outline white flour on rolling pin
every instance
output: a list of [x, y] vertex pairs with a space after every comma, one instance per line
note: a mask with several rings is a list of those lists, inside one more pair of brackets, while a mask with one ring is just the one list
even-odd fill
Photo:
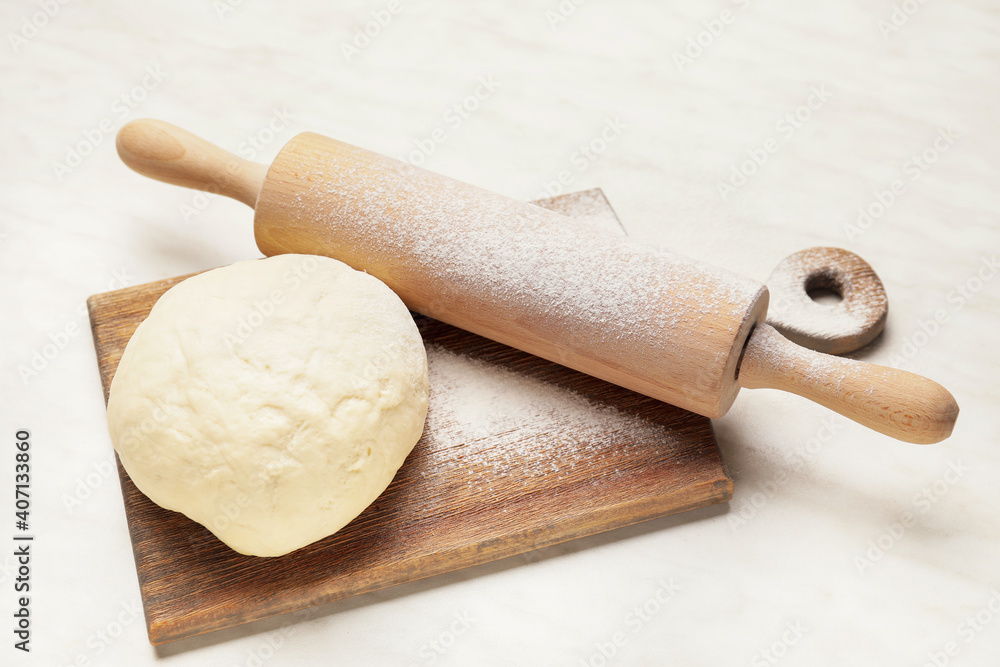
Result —
[[[871, 342], [883, 329], [888, 311], [888, 301], [884, 286], [870, 265], [858, 256], [840, 248], [815, 247], [798, 252], [784, 259], [772, 272], [767, 281], [772, 297], [767, 320], [793, 342], [827, 353], [840, 354], [853, 351]], [[837, 294], [841, 299], [833, 304], [820, 303], [812, 298], [812, 291], [825, 288]]]
[[627, 235], [627, 231], [612, 209], [610, 204], [600, 189], [592, 189], [568, 195], [539, 200], [531, 203], [546, 209], [571, 218], [576, 222], [609, 232], [619, 236]]
[[324, 250], [356, 267], [367, 269], [391, 286], [411, 308], [473, 332], [525, 350], [709, 416], [722, 414], [735, 395], [733, 377], [742, 339], [764, 296], [763, 284], [728, 271], [625, 239], [534, 206], [513, 204], [504, 197], [388, 159], [373, 174], [362, 159], [347, 157], [337, 162], [310, 165], [297, 172], [294, 193], [288, 199], [295, 212], [280, 223], [284, 234], [304, 239], [306, 230], [313, 239], [319, 225]]
[[[914, 443], [935, 443], [949, 436], [959, 410], [952, 394], [935, 382], [914, 374], [886, 369], [875, 373], [854, 362], [835, 363], [835, 382], [823, 382], [793, 362], [775, 369], [747, 340], [769, 338], [773, 346], [795, 345], [780, 337], [765, 336], [768, 289], [761, 283], [732, 272], [583, 226], [560, 214], [508, 198], [315, 133], [300, 133], [284, 146], [269, 167], [243, 161], [168, 123], [144, 119], [124, 126], [115, 141], [120, 155], [134, 170], [168, 182], [208, 189], [211, 185], [254, 208], [254, 237], [265, 256], [298, 253], [327, 255], [382, 280], [413, 311], [713, 419], [727, 413], [741, 387], [783, 389], [809, 398], [886, 434]], [[881, 378], [872, 401], [856, 400], [872, 388], [867, 375]]]
[[[491, 296], [498, 297], [496, 307], [517, 306], [519, 316], [526, 317], [535, 312], [554, 315], [567, 325], [594, 327], [595, 332], [626, 333], [605, 325], [626, 321], [634, 325], [634, 336], [647, 335], [667, 346], [674, 327], [696, 325], [702, 317], [731, 302], [740, 316], [761, 285], [738, 275], [636, 243], [621, 244], [621, 237], [590, 226], [575, 228], [572, 234], [550, 227], [541, 216], [511, 215], [503, 205], [504, 198], [488, 191], [459, 188], [442, 198], [439, 183], [423, 184], [426, 172], [399, 162], [400, 179], [387, 184], [385, 178], [361, 179], [354, 193], [329, 185], [334, 174], [325, 170], [303, 176], [312, 186], [298, 198], [309, 208], [324, 209], [332, 205], [327, 200], [348, 196], [361, 206], [365, 219], [384, 220], [378, 236], [357, 238], [357, 244], [388, 254], [415, 251], [440, 272], [452, 277], [455, 291], [474, 294], [488, 289]], [[646, 295], [676, 290], [704, 294], [700, 309], [650, 310]], [[423, 224], [424, 220], [447, 219], [460, 213], [463, 221], [476, 221], [475, 227], [465, 226], [460, 236], [451, 228]], [[406, 208], [396, 207], [400, 187], [406, 187]], [[625, 248], [624, 255], [608, 253], [610, 236], [615, 252]], [[667, 259], [671, 270], [663, 273], [661, 260]]]

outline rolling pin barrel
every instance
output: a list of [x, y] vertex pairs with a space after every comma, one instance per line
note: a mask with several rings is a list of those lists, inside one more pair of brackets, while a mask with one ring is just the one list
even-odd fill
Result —
[[255, 237], [263, 254], [312, 253], [327, 255], [373, 275], [390, 286], [412, 310], [703, 415], [715, 418], [725, 413], [737, 394], [736, 367], [748, 335], [766, 311], [767, 291], [760, 282], [678, 255], [638, 244], [619, 236], [575, 224], [563, 216], [319, 135], [308, 133], [293, 138], [271, 165], [255, 207]]
[[563, 216], [319, 135], [305, 132], [289, 141], [268, 169], [241, 159], [165, 122], [139, 119], [124, 126], [116, 139], [120, 156], [133, 170], [166, 182], [218, 192], [255, 206], [255, 237], [263, 254], [298, 253], [327, 255], [376, 276], [393, 289], [412, 310], [714, 419], [727, 412], [740, 387], [781, 389], [799, 394], [892, 437], [915, 443], [933, 443], [950, 436], [959, 411], [953, 396], [936, 382], [908, 372], [820, 354], [795, 345], [763, 322], [769, 295], [761, 283], [710, 265], [575, 224]]

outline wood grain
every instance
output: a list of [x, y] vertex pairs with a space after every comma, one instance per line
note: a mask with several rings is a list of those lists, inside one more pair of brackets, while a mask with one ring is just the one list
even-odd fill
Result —
[[950, 436], [960, 408], [951, 393], [934, 381], [907, 371], [820, 353], [794, 344], [767, 323], [761, 323], [754, 330], [747, 345], [740, 368], [739, 382], [747, 388], [772, 388], [794, 393], [826, 407], [863, 425], [902, 441], [917, 444], [934, 444]]
[[146, 119], [138, 123], [131, 123], [123, 127], [116, 137], [116, 146], [120, 157], [130, 168], [151, 178], [173, 184], [225, 195], [253, 207], [265, 178], [267, 169], [264, 165], [248, 161], [230, 153], [186, 131], [161, 121]]
[[[122, 467], [118, 467], [150, 641], [159, 644], [495, 560], [557, 543], [730, 499], [733, 485], [726, 473], [708, 419], [455, 328], [427, 317], [414, 315], [428, 348], [448, 358], [465, 360], [488, 378], [500, 372], [592, 404], [599, 428], [582, 431], [556, 411], [539, 415], [539, 422], [502, 433], [476, 430], [445, 409], [450, 393], [462, 388], [435, 381], [435, 366], [431, 364], [431, 402], [424, 435], [387, 490], [353, 522], [333, 536], [277, 559], [240, 556], [186, 516], [159, 508], [138, 491]], [[105, 396], [126, 343], [159, 296], [184, 276], [93, 296], [88, 303]], [[607, 206], [602, 194], [588, 193], [589, 200]], [[501, 392], [495, 409], [503, 412], [505, 396]], [[642, 428], [622, 427], [640, 422]]]
[[768, 293], [761, 282], [672, 252], [581, 228], [566, 216], [349, 144], [306, 131], [290, 139], [268, 168], [242, 160], [174, 125], [151, 119], [132, 120], [118, 132], [117, 147], [121, 159], [138, 173], [173, 184], [217, 191], [254, 207], [254, 237], [262, 254], [315, 254], [337, 259], [384, 282], [413, 311], [713, 419], [727, 413], [741, 386], [735, 381], [738, 359], [754, 324], [764, 319]]
[[[771, 299], [766, 321], [792, 342], [819, 352], [839, 355], [854, 351], [870, 343], [883, 331], [888, 313], [888, 298], [883, 284], [871, 265], [855, 253], [836, 247], [813, 247], [793, 253], [778, 264], [767, 279]], [[837, 294], [841, 300], [833, 306], [813, 301], [812, 290], [826, 290]]]
[[265, 255], [298, 253], [330, 256], [384, 281], [410, 309], [496, 341], [711, 418], [722, 417], [731, 406], [740, 388], [735, 380], [738, 358], [755, 323], [763, 320], [769, 298], [763, 283], [660, 248], [654, 249], [624, 238], [582, 230], [565, 216], [337, 140], [306, 132], [293, 137], [273, 160], [255, 204], [254, 232], [258, 247]]
[[[540, 206], [515, 200], [334, 139], [308, 132], [297, 135], [284, 146], [268, 169], [240, 159], [169, 123], [146, 119], [129, 122], [118, 134], [117, 147], [124, 162], [139, 172], [170, 183], [218, 191], [255, 207], [254, 236], [264, 255], [290, 253], [325, 255], [384, 281], [410, 309], [490, 339], [711, 418], [722, 417], [731, 406], [741, 386], [774, 388], [799, 394], [885, 434], [912, 443], [933, 443], [950, 435], [959, 411], [948, 390], [925, 378], [809, 355], [810, 364], [797, 364], [799, 352], [783, 344], [767, 355], [763, 343], [780, 340], [763, 334], [769, 294], [765, 285], [718, 267], [580, 227], [573, 219]], [[805, 289], [834, 286], [833, 275], [817, 272]], [[740, 361], [748, 350], [755, 352], [752, 371], [739, 383]], [[859, 400], [858, 392], [875, 393], [871, 399]], [[749, 337], [759, 322], [757, 344]]]

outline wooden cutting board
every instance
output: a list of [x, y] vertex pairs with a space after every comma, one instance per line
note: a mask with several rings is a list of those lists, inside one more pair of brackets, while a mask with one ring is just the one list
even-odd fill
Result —
[[[118, 467], [150, 642], [160, 644], [459, 569], [646, 520], [729, 500], [733, 490], [707, 419], [419, 315], [414, 316], [428, 349], [431, 397], [424, 434], [387, 490], [361, 515], [337, 534], [280, 558], [240, 556], [186, 516], [157, 507], [136, 488], [119, 462]], [[88, 305], [105, 398], [125, 344], [161, 294], [185, 277], [180, 277], [92, 296]], [[581, 220], [581, 224], [617, 225], [617, 219], [600, 189], [534, 202]]]

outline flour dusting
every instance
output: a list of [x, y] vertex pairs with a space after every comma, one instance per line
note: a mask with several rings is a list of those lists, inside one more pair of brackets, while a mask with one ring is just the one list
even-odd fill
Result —
[[762, 284], [720, 268], [639, 243], [596, 225], [583, 225], [563, 215], [330, 140], [329, 152], [313, 145], [299, 157], [283, 209], [288, 210], [282, 234], [283, 251], [293, 251], [299, 242], [375, 275], [399, 293], [410, 308], [493, 339], [704, 414], [711, 414], [731, 384], [741, 328], [765, 293]]
[[429, 343], [427, 352], [432, 391], [426, 432], [433, 442], [427, 449], [431, 456], [454, 456], [462, 454], [486, 463], [494, 475], [503, 475], [515, 470], [523, 477], [559, 476], [573, 468], [574, 463], [614, 450], [618, 456], [627, 458], [629, 449], [653, 445], [667, 451], [678, 436], [664, 425], [592, 401], [574, 391]]

